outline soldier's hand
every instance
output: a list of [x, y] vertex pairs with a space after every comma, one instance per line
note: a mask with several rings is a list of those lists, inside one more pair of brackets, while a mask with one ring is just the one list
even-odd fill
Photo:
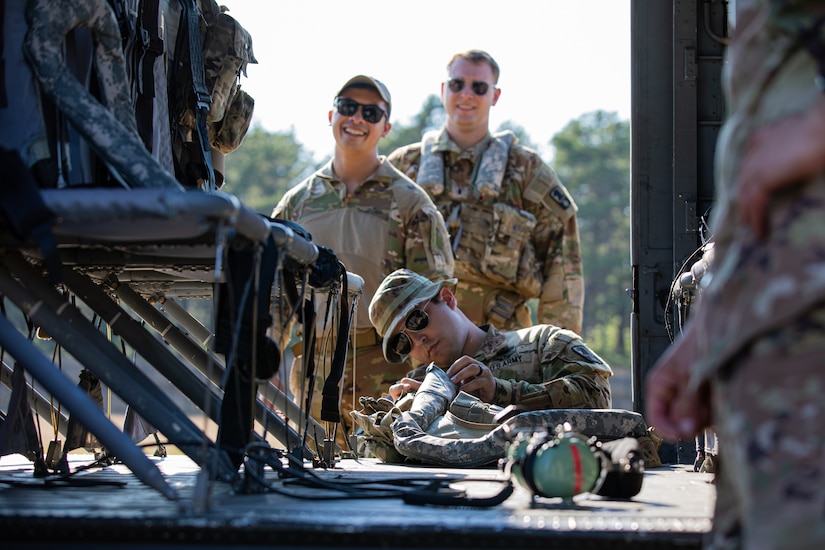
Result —
[[707, 381], [696, 389], [690, 388], [691, 370], [696, 361], [698, 350], [696, 346], [695, 333], [691, 325], [678, 342], [669, 347], [651, 370], [646, 380], [645, 393], [647, 401], [646, 420], [665, 439], [674, 441], [693, 437], [702, 429], [710, 426], [712, 413], [710, 399], [710, 389]]
[[396, 400], [406, 393], [413, 391], [416, 391], [420, 388], [421, 382], [411, 378], [405, 377], [396, 383], [390, 386], [389, 391], [390, 395], [394, 401]]
[[458, 386], [460, 390], [475, 396], [485, 402], [491, 402], [494, 396], [495, 390], [495, 381], [491, 371], [485, 365], [474, 359], [468, 356], [462, 356], [450, 366], [446, 373], [454, 383]]

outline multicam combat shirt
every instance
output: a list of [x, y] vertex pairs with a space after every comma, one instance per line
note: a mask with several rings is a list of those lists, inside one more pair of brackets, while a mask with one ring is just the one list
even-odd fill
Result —
[[737, 0], [737, 32], [726, 52], [728, 63], [724, 75], [729, 114], [718, 140], [716, 163], [716, 201], [712, 216], [715, 256], [698, 306], [690, 316], [704, 355], [693, 371], [693, 383], [697, 384], [723, 366], [754, 339], [781, 325], [825, 298], [825, 174], [821, 174], [772, 195], [768, 206], [770, 233], [764, 241], [759, 241], [737, 215], [738, 173], [749, 139], [761, 127], [805, 113], [822, 97], [823, 91], [814, 83], [818, 73], [816, 59], [799, 43], [799, 34], [814, 24], [811, 6], [822, 3], [799, 1]]
[[496, 381], [495, 395], [492, 402], [497, 405], [506, 406], [512, 404], [521, 405], [530, 410], [561, 408], [611, 408], [611, 395], [608, 380], [613, 370], [595, 353], [587, 347], [577, 334], [552, 325], [539, 325], [515, 331], [501, 332], [488, 325], [482, 327], [487, 333], [480, 349], [474, 358], [489, 367]]
[[432, 279], [452, 277], [454, 261], [443, 219], [426, 193], [382, 158], [381, 164], [374, 174], [349, 195], [345, 185], [334, 173], [331, 161], [307, 179], [287, 192], [272, 212], [272, 217], [292, 220], [307, 229], [315, 243], [332, 249], [350, 272], [358, 274], [364, 279], [364, 289], [358, 305], [357, 327], [372, 329], [367, 310], [371, 299], [384, 277], [399, 268], [408, 268]]

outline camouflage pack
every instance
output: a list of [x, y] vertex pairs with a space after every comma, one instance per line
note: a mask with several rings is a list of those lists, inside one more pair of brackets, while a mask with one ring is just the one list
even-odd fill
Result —
[[179, 0], [182, 9], [175, 39], [175, 56], [168, 80], [169, 112], [176, 177], [185, 185], [191, 187], [220, 187], [224, 177], [220, 171], [224, 155], [239, 146], [250, 124], [254, 103], [249, 95], [240, 90], [240, 79], [249, 63], [258, 63], [253, 54], [250, 34], [214, 0]]
[[[203, 39], [203, 60], [205, 85], [211, 97], [211, 102], [206, 118], [209, 133], [210, 145], [224, 154], [233, 151], [241, 142], [250, 124], [255, 103], [248, 94], [240, 89], [240, 75], [246, 76], [246, 69], [249, 63], [257, 63], [253, 53], [251, 36], [235, 19], [225, 12], [211, 13], [212, 17], [206, 17], [210, 10], [205, 10], [206, 29]], [[190, 107], [181, 116], [182, 124], [193, 128], [194, 113]]]
[[211, 145], [221, 153], [226, 154], [235, 150], [242, 142], [250, 125], [254, 108], [254, 99], [237, 85], [236, 91], [222, 119], [215, 123], [208, 124]]
[[361, 399], [362, 411], [352, 413], [353, 419], [364, 432], [359, 438], [359, 450], [387, 462], [414, 462], [451, 467], [478, 467], [494, 463], [505, 456], [506, 446], [517, 432], [553, 429], [557, 425], [569, 424], [571, 430], [588, 437], [594, 436], [600, 441], [610, 441], [630, 437], [637, 439], [647, 468], [662, 465], [657, 452], [662, 440], [645, 422], [641, 414], [623, 409], [553, 409], [523, 412], [500, 422], [501, 410], [458, 391], [456, 387], [441, 369], [431, 363], [419, 391], [394, 403], [388, 399]]
[[10, 30], [2, 36], [5, 66], [0, 68], [0, 78], [18, 85], [7, 88], [9, 109], [2, 109], [3, 147], [17, 151], [35, 175], [41, 188], [86, 185], [144, 187], [196, 187], [214, 191], [214, 156], [236, 149], [248, 128], [255, 102], [238, 85], [248, 63], [255, 63], [250, 35], [213, 0], [144, 1], [114, 0], [92, 0], [60, 1], [35, 0], [6, 3], [0, 10]]
[[213, 24], [208, 27], [204, 44], [204, 59], [205, 75], [212, 97], [212, 102], [207, 118], [211, 146], [225, 154], [236, 149], [242, 141], [250, 125], [254, 108], [254, 101], [251, 96], [240, 88], [239, 80], [242, 73], [246, 77], [246, 68], [249, 63], [258, 63], [253, 54], [251, 36], [235, 19], [225, 13], [220, 13]]

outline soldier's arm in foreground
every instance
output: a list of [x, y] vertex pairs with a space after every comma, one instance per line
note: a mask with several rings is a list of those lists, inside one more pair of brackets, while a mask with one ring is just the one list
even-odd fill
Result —
[[702, 429], [709, 426], [711, 416], [708, 382], [694, 389], [690, 384], [691, 370], [699, 351], [696, 343], [695, 332], [689, 324], [682, 336], [666, 350], [648, 375], [645, 386], [646, 404], [646, 418], [651, 425], [655, 426], [660, 435], [667, 439], [688, 439], [694, 436]]
[[765, 237], [767, 232], [767, 211], [771, 195], [782, 188], [795, 184], [825, 169], [825, 96], [811, 110], [797, 117], [786, 118], [775, 124], [764, 127], [757, 131], [750, 140], [738, 177], [739, 216], [759, 237]]

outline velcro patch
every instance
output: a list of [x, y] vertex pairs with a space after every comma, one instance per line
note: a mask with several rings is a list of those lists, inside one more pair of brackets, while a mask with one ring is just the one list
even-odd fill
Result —
[[578, 354], [590, 362], [598, 364], [602, 364], [602, 360], [597, 356], [588, 348], [582, 344], [577, 344], [572, 346], [571, 345], [571, 350]]
[[565, 210], [571, 208], [571, 203], [566, 193], [558, 186], [553, 186], [550, 191], [550, 194], [555, 201]]

